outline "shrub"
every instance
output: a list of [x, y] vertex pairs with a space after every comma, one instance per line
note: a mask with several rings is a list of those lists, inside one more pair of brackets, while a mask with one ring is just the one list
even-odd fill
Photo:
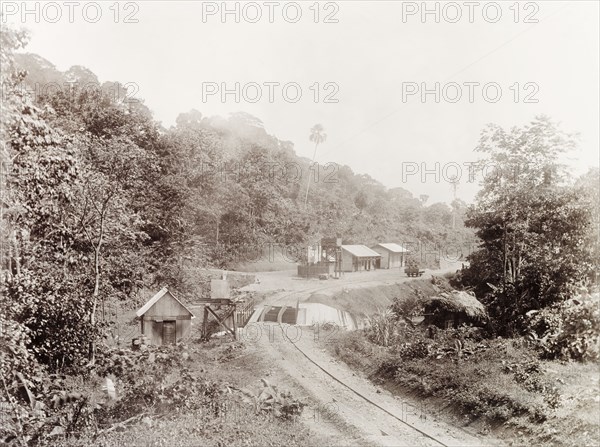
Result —
[[[89, 317], [93, 304], [92, 296], [86, 288], [77, 282], [78, 278], [58, 279], [51, 275], [41, 278], [35, 275], [34, 271], [25, 270], [20, 274], [13, 277], [0, 286], [4, 286], [4, 290], [0, 294], [0, 306], [7, 319], [18, 323], [18, 327], [13, 327], [20, 338], [20, 344], [25, 340], [28, 352], [34, 355], [39, 363], [47, 366], [50, 370], [80, 373], [89, 359], [89, 347], [103, 338], [105, 326], [102, 322], [92, 324]], [[22, 337], [25, 328], [26, 338]]]
[[416, 289], [412, 293], [405, 297], [396, 297], [390, 307], [391, 311], [399, 318], [409, 318], [417, 315], [421, 315], [423, 311], [424, 294], [420, 290]]
[[590, 300], [586, 301], [570, 300], [535, 313], [530, 313], [530, 338], [539, 350], [543, 358], [584, 361], [594, 361], [600, 359], [600, 311], [597, 303]]
[[425, 358], [429, 355], [431, 346], [430, 344], [423, 340], [417, 340], [414, 342], [403, 343], [396, 347], [395, 350], [400, 357], [404, 360]]
[[243, 398], [245, 402], [252, 405], [256, 414], [263, 414], [273, 416], [282, 420], [295, 420], [302, 412], [306, 404], [292, 397], [291, 393], [284, 391], [280, 393], [276, 386], [271, 386], [266, 379], [260, 379], [264, 387], [255, 392], [244, 389], [240, 390], [243, 394]]
[[[557, 409], [561, 404], [561, 397], [556, 387], [544, 377], [541, 365], [538, 360], [531, 360], [521, 361], [523, 362], [510, 363], [503, 361], [503, 372], [507, 374], [512, 373], [514, 380], [527, 391], [534, 393], [539, 393], [543, 395], [544, 403], [551, 409]], [[531, 411], [536, 421], [541, 418], [540, 414], [544, 413], [543, 407]]]

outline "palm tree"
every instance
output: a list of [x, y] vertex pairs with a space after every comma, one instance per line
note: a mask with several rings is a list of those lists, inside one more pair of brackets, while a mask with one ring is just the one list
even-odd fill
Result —
[[[309, 137], [309, 141], [314, 142], [315, 145], [311, 166], [314, 162], [318, 145], [326, 140], [327, 136], [322, 125], [320, 124], [315, 124], [311, 129], [311, 133]], [[311, 177], [311, 171], [309, 170], [308, 180], [306, 192], [305, 197], [305, 207], [306, 209]]]
[[459, 178], [457, 175], [453, 175], [448, 179], [453, 193], [453, 199], [452, 206], [453, 210], [452, 219], [452, 229], [455, 229], [456, 223], [456, 217], [457, 211], [455, 202], [456, 202], [457, 189], [458, 189], [459, 182]]

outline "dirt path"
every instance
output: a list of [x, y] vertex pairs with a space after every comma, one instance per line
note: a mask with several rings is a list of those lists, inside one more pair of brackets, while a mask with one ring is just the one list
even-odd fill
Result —
[[239, 289], [243, 291], [253, 291], [266, 297], [263, 304], [274, 305], [290, 305], [305, 301], [314, 293], [333, 295], [346, 289], [373, 287], [384, 285], [391, 285], [411, 281], [419, 278], [424, 279], [431, 278], [432, 275], [442, 275], [446, 273], [456, 271], [457, 267], [452, 267], [442, 270], [427, 270], [420, 278], [408, 277], [403, 273], [397, 270], [378, 270], [366, 272], [345, 273], [341, 279], [330, 279], [325, 281], [313, 279], [298, 278], [294, 270], [260, 273], [255, 273], [260, 283], [252, 284]]
[[[271, 323], [261, 323], [261, 336], [252, 340], [263, 355], [273, 363], [273, 375], [284, 388], [287, 382], [295, 388], [301, 388], [320, 411], [304, 417], [306, 423], [314, 430], [331, 438], [336, 445], [429, 446], [474, 446], [501, 445], [497, 440], [481, 438], [462, 429], [443, 422], [420, 408], [418, 400], [395, 397], [385, 390], [380, 390], [367, 379], [331, 357], [321, 344], [327, 341], [323, 335], [317, 336], [310, 329]], [[287, 273], [277, 272], [258, 274], [260, 284], [250, 285], [249, 289], [266, 294], [265, 304], [274, 305], [292, 304], [305, 301], [314, 293], [331, 295], [347, 288], [372, 287], [413, 280], [396, 272], [376, 271], [346, 275], [343, 279], [326, 281], [293, 279]], [[434, 274], [442, 274], [446, 271], [428, 271], [422, 278], [426, 278]]]
[[[274, 324], [263, 324], [263, 336], [257, 341], [262, 353], [273, 361], [274, 367], [284, 373], [279, 380], [287, 376], [296, 384], [302, 387], [317, 404], [316, 408], [322, 408], [324, 413], [311, 424], [312, 430], [331, 432], [333, 426], [338, 428], [340, 435], [335, 445], [429, 446], [472, 446], [495, 445], [491, 440], [484, 440], [463, 430], [444, 423], [422, 409], [416, 401], [392, 396], [389, 392], [379, 389], [365, 378], [353, 372], [349, 367], [332, 359], [315, 338], [313, 331]], [[388, 411], [377, 408], [374, 404]]]

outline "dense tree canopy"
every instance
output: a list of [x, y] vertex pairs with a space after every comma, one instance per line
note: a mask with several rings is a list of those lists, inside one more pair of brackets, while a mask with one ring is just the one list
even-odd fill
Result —
[[566, 182], [565, 168], [559, 163], [560, 155], [576, 146], [574, 136], [563, 133], [548, 117], [539, 117], [527, 126], [506, 131], [498, 126], [490, 126], [483, 131], [478, 150], [489, 155], [485, 162], [494, 166], [494, 171], [485, 177], [476, 203], [467, 213], [466, 225], [476, 229], [477, 235], [481, 240], [480, 249], [470, 256], [470, 269], [463, 273], [463, 280], [476, 288], [478, 295], [484, 297], [502, 332], [509, 332], [523, 328], [526, 312], [543, 308], [568, 298], [575, 287], [583, 281], [591, 270], [591, 254], [586, 239], [590, 234], [592, 215], [588, 201], [589, 193]]

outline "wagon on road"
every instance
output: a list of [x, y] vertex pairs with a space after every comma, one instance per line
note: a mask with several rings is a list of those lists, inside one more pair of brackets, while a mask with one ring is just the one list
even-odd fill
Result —
[[420, 270], [417, 264], [410, 264], [406, 266], [404, 271], [408, 275], [406, 276], [413, 277], [422, 276], [422, 274], [426, 271], [424, 270]]

